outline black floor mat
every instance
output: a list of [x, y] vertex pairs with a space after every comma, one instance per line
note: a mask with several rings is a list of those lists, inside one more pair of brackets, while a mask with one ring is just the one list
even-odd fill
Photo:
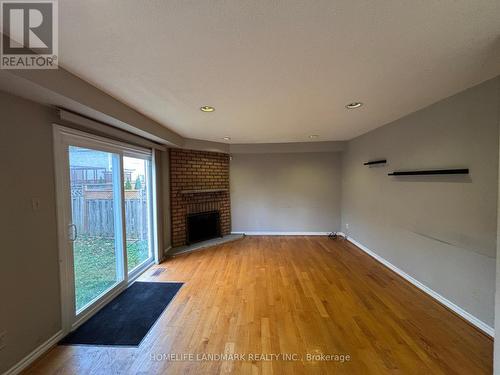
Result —
[[61, 340], [59, 344], [68, 345], [74, 344], [95, 345], [126, 346], [138, 346], [181, 287], [183, 283], [145, 282], [135, 282], [103, 308], [95, 315], [74, 331]]

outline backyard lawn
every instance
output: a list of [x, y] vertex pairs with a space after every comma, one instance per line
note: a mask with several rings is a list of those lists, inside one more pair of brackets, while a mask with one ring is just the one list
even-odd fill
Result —
[[[116, 283], [116, 269], [114, 240], [110, 239], [84, 236], [80, 236], [74, 243], [76, 298], [76, 306], [77, 310], [83, 307], [106, 290]], [[148, 240], [127, 240], [128, 269], [131, 270], [148, 258]]]

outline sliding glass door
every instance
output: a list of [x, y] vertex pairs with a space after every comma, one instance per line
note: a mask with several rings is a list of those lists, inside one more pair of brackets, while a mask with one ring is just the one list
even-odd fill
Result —
[[152, 151], [120, 143], [55, 125], [54, 130], [57, 182], [61, 267], [65, 328], [68, 331], [80, 324], [120, 292], [136, 277], [154, 262], [154, 241], [152, 167]]
[[130, 274], [141, 270], [142, 266], [151, 262], [153, 258], [152, 223], [152, 213], [151, 204], [152, 200], [151, 179], [151, 161], [142, 157], [138, 157], [124, 156], [123, 161], [125, 180], [125, 222], [127, 261], [127, 269]]
[[75, 308], [77, 314], [83, 310], [94, 301], [98, 299], [124, 280], [123, 261], [121, 198], [120, 156], [115, 153], [80, 147], [68, 146], [71, 205], [70, 239], [73, 250], [74, 285], [75, 293]]

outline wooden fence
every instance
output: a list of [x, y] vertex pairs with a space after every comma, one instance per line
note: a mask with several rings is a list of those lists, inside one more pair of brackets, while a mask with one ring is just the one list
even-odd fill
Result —
[[[112, 199], [87, 199], [83, 196], [72, 196], [72, 219], [77, 228], [79, 235], [106, 237], [114, 237], [114, 203]], [[146, 199], [141, 197], [137, 199], [125, 199], [126, 239], [148, 239], [148, 216], [147, 203]]]

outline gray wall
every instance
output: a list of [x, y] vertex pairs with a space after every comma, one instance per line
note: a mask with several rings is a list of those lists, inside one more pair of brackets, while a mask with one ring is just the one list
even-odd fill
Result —
[[[495, 308], [495, 337], [500, 338], [500, 324], [497, 322], [500, 322], [500, 255], [500, 222], [498, 219], [498, 215], [500, 215], [500, 199], [498, 199], [497, 206], [497, 248], [496, 271], [496, 285]], [[494, 375], [500, 375], [500, 340], [498, 339], [494, 341]], [[498, 97], [498, 108], [499, 114], [498, 125], [500, 130], [500, 86], [498, 89], [499, 92]], [[500, 197], [500, 183], [498, 187], [498, 193]], [[499, 151], [499, 159], [500, 157], [500, 149]]]
[[[52, 124], [56, 123], [77, 127], [60, 121], [55, 109], [20, 98], [0, 91], [0, 170], [2, 174], [0, 185], [1, 208], [0, 215], [1, 260], [0, 265], [0, 295], [2, 299], [0, 310], [0, 333], [6, 331], [6, 347], [0, 351], [0, 374], [10, 368], [55, 334], [61, 329], [61, 318], [55, 186], [52, 132]], [[161, 212], [169, 212], [168, 187], [168, 156], [166, 152], [161, 152], [161, 184], [160, 200], [163, 205]], [[165, 218], [166, 232], [160, 234], [164, 247], [170, 246], [170, 240], [168, 215]], [[32, 197], [40, 200], [40, 210], [32, 211]]]
[[230, 164], [230, 174], [232, 221], [232, 232], [269, 231], [277, 231], [294, 232], [305, 231], [318, 232], [337, 231], [340, 227], [340, 192], [341, 188], [340, 163], [340, 153], [330, 152], [319, 152], [315, 153], [280, 153], [258, 154], [233, 154]]
[[[6, 347], [0, 351], [0, 374], [20, 360], [38, 346], [61, 329], [58, 254], [56, 224], [56, 208], [51, 123], [56, 120], [56, 113], [52, 109], [0, 92], [0, 111], [1, 115], [0, 136], [0, 168], [2, 175], [0, 186], [1, 207], [0, 222], [1, 239], [0, 284], [1, 307], [0, 312], [0, 331], [6, 331]], [[41, 204], [39, 211], [32, 211], [32, 197], [38, 198]]]
[[[499, 100], [500, 78], [496, 78], [419, 111], [350, 141], [343, 156], [342, 229], [353, 238], [424, 284], [491, 326], [494, 322], [495, 268], [496, 253], [499, 122]], [[442, 167], [470, 167], [470, 177], [424, 177], [398, 178], [386, 176], [389, 171], [401, 169], [441, 168]], [[389, 159], [387, 166], [369, 168], [362, 165], [365, 161], [381, 157]]]

